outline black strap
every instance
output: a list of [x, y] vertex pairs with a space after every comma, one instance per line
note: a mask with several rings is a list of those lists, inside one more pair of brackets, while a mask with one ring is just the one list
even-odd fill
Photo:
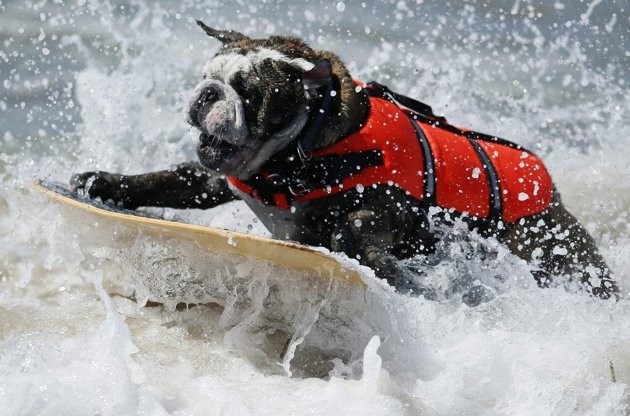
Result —
[[370, 96], [374, 96], [385, 99], [396, 104], [400, 107], [404, 107], [414, 112], [430, 118], [435, 121], [445, 123], [447, 122], [445, 118], [441, 116], [437, 116], [429, 105], [406, 96], [393, 92], [386, 86], [374, 81], [367, 83], [366, 93]]
[[345, 154], [332, 154], [308, 158], [303, 160], [296, 156], [291, 156], [282, 161], [278, 161], [264, 165], [267, 176], [257, 175], [243, 182], [257, 192], [259, 197], [265, 204], [274, 205], [274, 194], [283, 193], [289, 202], [292, 196], [303, 196], [315, 190], [340, 185], [344, 179], [351, 177], [369, 167], [382, 165], [384, 163], [380, 150], [375, 149]]
[[289, 185], [289, 189], [293, 195], [300, 196], [304, 195], [316, 189], [325, 188], [329, 186], [336, 186], [342, 183], [344, 179], [351, 177], [369, 167], [383, 165], [383, 159], [380, 150], [375, 149], [339, 155], [335, 154], [325, 155], [311, 158], [305, 162], [302, 168], [296, 171], [294, 176], [290, 178]]
[[498, 137], [482, 133], [463, 130], [456, 127], [448, 123], [444, 117], [436, 115], [430, 106], [426, 104], [406, 96], [393, 92], [386, 86], [373, 81], [367, 84], [366, 91], [368, 95], [386, 99], [408, 110], [407, 114], [420, 122], [427, 123], [450, 132], [456, 134], [477, 140], [487, 141], [510, 147], [518, 150], [522, 150], [534, 155], [534, 153], [526, 149], [521, 145]]
[[509, 147], [515, 149], [524, 151], [531, 154], [535, 154], [528, 150], [521, 145], [502, 138], [474, 131], [463, 130], [444, 121], [436, 120], [414, 112], [411, 113], [408, 113], [409, 116], [413, 116], [414, 118], [422, 123], [429, 124], [434, 127], [439, 128], [454, 134], [478, 141], [483, 141], [490, 142]]
[[346, 178], [351, 177], [369, 167], [383, 165], [382, 153], [378, 150], [368, 150], [366, 151], [356, 152], [340, 155], [334, 154], [315, 157], [308, 160], [288, 178], [288, 188], [291, 194], [297, 196], [302, 196], [317, 189], [340, 185]]

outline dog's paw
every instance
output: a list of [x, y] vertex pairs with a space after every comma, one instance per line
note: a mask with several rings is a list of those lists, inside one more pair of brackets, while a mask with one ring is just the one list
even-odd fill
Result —
[[70, 190], [80, 195], [86, 196], [92, 199], [100, 198], [103, 201], [110, 201], [117, 205], [125, 202], [125, 191], [124, 176], [122, 175], [99, 171], [87, 172], [72, 175], [70, 182]]

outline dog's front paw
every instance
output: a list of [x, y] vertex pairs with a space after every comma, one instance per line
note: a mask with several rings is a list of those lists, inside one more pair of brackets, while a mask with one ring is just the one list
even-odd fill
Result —
[[71, 191], [88, 197], [92, 199], [99, 198], [103, 201], [110, 201], [117, 205], [124, 205], [127, 199], [126, 194], [127, 186], [125, 182], [125, 175], [113, 174], [106, 172], [96, 171], [94, 172], [86, 172], [73, 175], [70, 180]]

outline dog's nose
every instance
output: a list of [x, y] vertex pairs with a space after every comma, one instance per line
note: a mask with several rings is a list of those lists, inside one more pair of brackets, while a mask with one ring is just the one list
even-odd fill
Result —
[[206, 109], [214, 102], [218, 100], [218, 93], [215, 89], [211, 87], [207, 87], [202, 90], [195, 98], [190, 107], [189, 112], [189, 120], [192, 125], [196, 127], [200, 127], [206, 112], [201, 110]]
[[208, 87], [210, 88], [205, 88], [201, 93], [198, 98], [197, 101], [200, 107], [210, 104], [215, 101], [216, 101], [218, 95], [216, 90], [214, 88]]

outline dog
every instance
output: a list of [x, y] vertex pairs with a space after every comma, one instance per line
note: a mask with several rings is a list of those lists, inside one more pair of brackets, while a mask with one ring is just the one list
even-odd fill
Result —
[[[483, 236], [492, 236], [534, 266], [533, 276], [541, 287], [550, 286], [555, 276], [563, 275], [572, 281], [579, 281], [592, 295], [602, 298], [618, 297], [619, 289], [590, 235], [564, 207], [541, 160], [519, 146], [498, 138], [454, 127], [433, 113], [429, 106], [395, 93], [380, 84], [362, 84], [354, 80], [341, 59], [331, 52], [314, 50], [298, 38], [277, 36], [255, 40], [235, 31], [215, 30], [197, 21], [207, 35], [221, 42], [222, 48], [203, 67], [203, 80], [196, 86], [187, 111], [188, 123], [199, 129], [198, 162], [185, 163], [168, 170], [137, 175], [126, 175], [95, 171], [72, 175], [71, 188], [131, 210], [141, 206], [206, 209], [240, 198], [246, 202], [275, 238], [328, 248], [358, 259], [399, 291], [413, 291], [408, 272], [398, 260], [433, 252], [439, 239], [435, 224], [450, 224], [459, 218]], [[430, 293], [419, 288], [416, 292], [430, 297]]]

